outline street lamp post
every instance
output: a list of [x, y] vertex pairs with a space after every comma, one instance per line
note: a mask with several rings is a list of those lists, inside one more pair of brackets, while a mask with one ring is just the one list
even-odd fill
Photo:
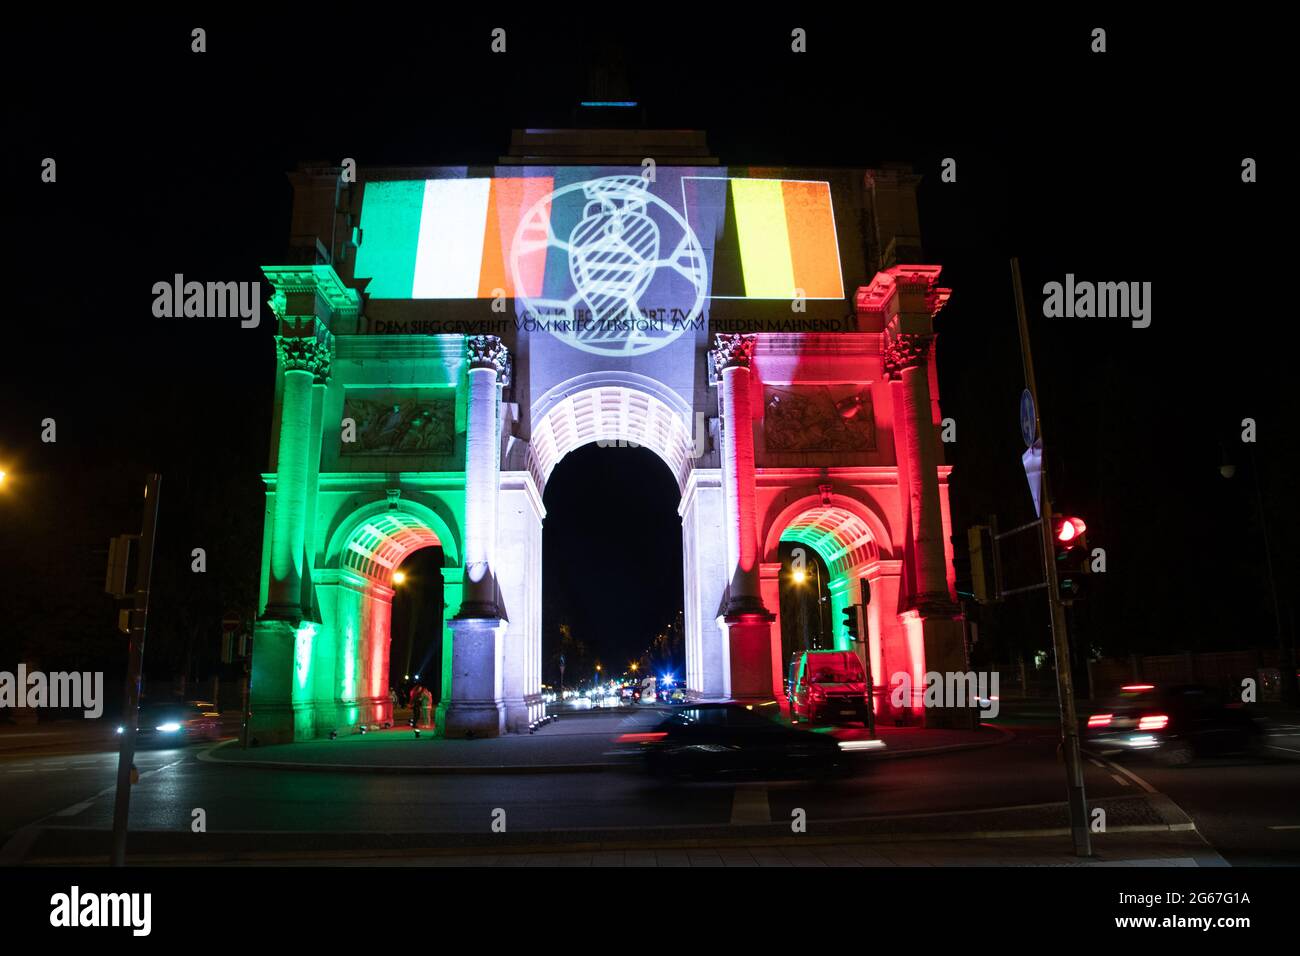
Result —
[[820, 643], [824, 633], [823, 606], [823, 599], [821, 593], [820, 565], [814, 560], [815, 579], [816, 583], [814, 596], [818, 613], [817, 640], [818, 648], [811, 647], [805, 603], [806, 592], [803, 588], [806, 578], [806, 573], [801, 569], [795, 569], [791, 571], [791, 578], [799, 587], [800, 616], [806, 650], [820, 649]]

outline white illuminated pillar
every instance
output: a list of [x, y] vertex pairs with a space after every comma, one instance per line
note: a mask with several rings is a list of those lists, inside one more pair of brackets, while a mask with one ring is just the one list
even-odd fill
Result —
[[500, 391], [507, 381], [508, 351], [497, 336], [471, 336], [466, 339], [468, 353], [465, 480], [466, 492], [464, 541], [465, 567], [461, 610], [449, 624], [452, 633], [451, 692], [441, 733], [449, 737], [494, 736], [505, 732], [505, 709], [503, 701], [504, 641], [506, 622], [498, 603], [495, 560], [500, 469], [498, 410]]
[[498, 403], [507, 365], [507, 349], [496, 336], [474, 336], [467, 339], [469, 358], [466, 439], [465, 573], [463, 599], [459, 617], [499, 618], [496, 596], [495, 561], [499, 475]]

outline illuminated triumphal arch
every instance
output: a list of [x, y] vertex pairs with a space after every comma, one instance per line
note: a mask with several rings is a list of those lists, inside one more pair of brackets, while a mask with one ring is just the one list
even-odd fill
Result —
[[[555, 466], [567, 453], [589, 443], [627, 443], [650, 449], [666, 463], [681, 492], [687, 686], [699, 698], [772, 700], [781, 690], [780, 543], [797, 542], [815, 551], [829, 571], [836, 646], [857, 650], [883, 689], [892, 673], [908, 672], [919, 694], [925, 670], [964, 670], [961, 617], [955, 600], [947, 479], [940, 441], [933, 319], [947, 300], [937, 266], [920, 263], [914, 176], [903, 170], [786, 170], [722, 167], [668, 135], [676, 165], [587, 156], [569, 165], [541, 165], [538, 152], [565, 134], [545, 130], [495, 167], [370, 170], [343, 184], [338, 167], [304, 167], [295, 174], [294, 262], [264, 268], [278, 325], [274, 417], [251, 694], [251, 735], [263, 743], [290, 741], [389, 719], [389, 645], [395, 569], [418, 548], [440, 548], [445, 610], [438, 731], [459, 737], [523, 731], [541, 716], [543, 492]], [[853, 646], [839, 624], [841, 609], [862, 600], [869, 582], [866, 640]]]

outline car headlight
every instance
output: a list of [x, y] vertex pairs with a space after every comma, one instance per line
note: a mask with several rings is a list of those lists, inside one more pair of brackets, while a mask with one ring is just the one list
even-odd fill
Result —
[[156, 727], [158, 731], [169, 733], [179, 731], [181, 728], [181, 724], [177, 722], [168, 722]]
[[124, 733], [125, 728], [124, 727], [124, 726], [119, 725], [116, 729], [116, 733], [120, 734]]

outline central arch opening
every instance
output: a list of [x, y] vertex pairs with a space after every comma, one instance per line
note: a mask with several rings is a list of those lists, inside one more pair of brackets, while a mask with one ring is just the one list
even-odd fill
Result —
[[[568, 707], [607, 703], [610, 696], [622, 700], [621, 687], [625, 682], [644, 693], [663, 691], [666, 677], [675, 684], [684, 680], [685, 644], [683, 616], [682, 529], [677, 509], [682, 496], [675, 476], [659, 455], [645, 448], [608, 447], [616, 441], [586, 444], [565, 454], [548, 476], [544, 498], [547, 514], [543, 528], [543, 682], [557, 695], [561, 693], [560, 658], [564, 658], [563, 688], [573, 694]], [[608, 695], [612, 681], [620, 688]]]

